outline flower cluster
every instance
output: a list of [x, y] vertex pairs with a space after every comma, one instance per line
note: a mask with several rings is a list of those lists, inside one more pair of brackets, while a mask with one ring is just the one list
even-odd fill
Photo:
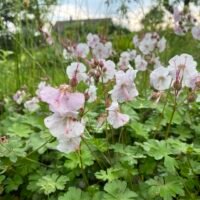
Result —
[[154, 32], [149, 32], [144, 35], [145, 36], [140, 37], [137, 35], [133, 37], [133, 43], [138, 50], [139, 50], [139, 54], [137, 55], [135, 55], [135, 66], [137, 70], [141, 71], [145, 71], [147, 68], [148, 64], [151, 65], [153, 65], [154, 68], [161, 66], [159, 55], [159, 53], [163, 52], [165, 50], [166, 46], [166, 40], [164, 37], [160, 37], [158, 33]]
[[191, 31], [192, 35], [194, 39], [200, 40], [200, 26], [197, 22], [197, 20], [188, 9], [183, 11], [179, 10], [176, 6], [174, 9], [173, 15], [174, 23], [174, 32], [178, 35], [184, 35], [188, 32]]
[[84, 125], [79, 118], [79, 113], [80, 109], [84, 107], [85, 99], [84, 94], [77, 92], [73, 92], [70, 87], [71, 86], [66, 85], [62, 85], [58, 88], [54, 88], [48, 85], [40, 89], [39, 94], [41, 101], [45, 102], [49, 105], [49, 109], [54, 113], [45, 119], [45, 124], [49, 129], [51, 134], [56, 137], [59, 143], [57, 149], [62, 152], [69, 152], [74, 151], [79, 148], [81, 137], [84, 131]]
[[[137, 87], [137, 82], [138, 76], [146, 71], [145, 74], [149, 75], [150, 84], [156, 91], [156, 100], [160, 99], [165, 90], [170, 89], [175, 90], [176, 94], [186, 87], [193, 91], [200, 87], [200, 75], [196, 68], [197, 64], [191, 55], [185, 54], [177, 55], [170, 59], [168, 67], [165, 67], [159, 63], [159, 57], [155, 57], [166, 48], [166, 41], [164, 37], [160, 37], [157, 33], [147, 33], [142, 37], [134, 36], [134, 42], [135, 46], [138, 50], [133, 49], [121, 52], [117, 65], [112, 58], [112, 44], [109, 42], [103, 43], [97, 35], [92, 34], [88, 34], [87, 39], [87, 43], [83, 43], [77, 44], [69, 54], [73, 57], [80, 58], [67, 65], [66, 74], [68, 78], [68, 83], [55, 88], [43, 82], [38, 86], [37, 94], [41, 101], [48, 104], [50, 110], [53, 114], [45, 119], [45, 124], [53, 136], [57, 138], [58, 143], [57, 150], [64, 152], [71, 152], [79, 149], [80, 143], [84, 135], [84, 131], [87, 124], [87, 114], [90, 109], [87, 105], [91, 103], [95, 105], [99, 103], [104, 107], [104, 111], [101, 110], [98, 117], [100, 124], [106, 121], [115, 129], [119, 128], [125, 125], [131, 120], [129, 116], [121, 111], [121, 105], [127, 102], [133, 101], [139, 94]], [[152, 59], [157, 60], [157, 67], [152, 61]], [[32, 100], [25, 106], [31, 105]], [[101, 48], [101, 52], [96, 50]]]
[[160, 91], [168, 89], [172, 86], [176, 87], [175, 88], [175, 89], [180, 90], [185, 87], [190, 88], [193, 90], [199, 88], [200, 75], [196, 68], [197, 66], [197, 62], [195, 61], [194, 60], [192, 56], [188, 54], [180, 54], [182, 55], [177, 55], [170, 59], [169, 61], [169, 65], [166, 69], [165, 67], [160, 67], [152, 71], [150, 75], [150, 80], [151, 84], [154, 88], [155, 89]]

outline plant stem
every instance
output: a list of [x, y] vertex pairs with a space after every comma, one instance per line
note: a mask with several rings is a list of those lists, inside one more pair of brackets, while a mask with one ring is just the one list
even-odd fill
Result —
[[165, 139], [167, 139], [168, 138], [171, 125], [176, 109], [177, 105], [177, 97], [178, 93], [175, 89], [175, 94], [174, 101], [173, 110], [171, 115], [170, 120], [168, 124], [166, 134], [165, 135]]
[[80, 166], [82, 173], [83, 178], [86, 185], [87, 186], [89, 186], [89, 182], [86, 175], [85, 171], [83, 167], [83, 163], [81, 153], [81, 149], [79, 149], [78, 154], [78, 156], [80, 160]]

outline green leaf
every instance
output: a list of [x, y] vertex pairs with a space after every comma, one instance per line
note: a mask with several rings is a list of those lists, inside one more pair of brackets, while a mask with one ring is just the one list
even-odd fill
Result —
[[151, 139], [153, 140], [149, 140], [148, 142], [144, 142], [143, 145], [141, 145], [144, 149], [148, 155], [155, 158], [155, 160], [159, 160], [170, 154], [171, 154], [171, 148], [170, 146], [166, 141], [162, 140], [161, 141], [155, 140]]
[[68, 189], [68, 192], [58, 198], [58, 200], [90, 200], [91, 198], [89, 196], [86, 192], [82, 192], [79, 188], [71, 187]]
[[22, 178], [20, 178], [22, 177], [18, 175], [14, 175], [11, 179], [10, 177], [5, 180], [5, 186], [6, 184], [5, 189], [7, 193], [10, 193], [12, 191], [16, 191], [18, 188], [23, 182]]
[[58, 174], [50, 174], [52, 175], [48, 175], [41, 177], [41, 179], [37, 182], [37, 186], [39, 186], [40, 190], [45, 194], [47, 195], [54, 192], [58, 189], [59, 190], [63, 190], [65, 187], [66, 182], [69, 181], [69, 178], [65, 176], [61, 175], [60, 177]]
[[148, 133], [149, 129], [148, 131], [147, 128], [142, 124], [138, 122], [134, 122], [128, 125], [132, 128], [131, 129], [135, 130], [133, 131], [135, 132], [131, 134], [134, 136], [138, 136], [142, 137], [146, 139], [149, 137]]
[[182, 180], [178, 177], [174, 176], [176, 177], [167, 177], [163, 178], [159, 177], [155, 177], [154, 179], [151, 179], [145, 182], [149, 185], [149, 193], [150, 197], [154, 197], [152, 198], [159, 196], [163, 198], [165, 200], [171, 200], [176, 197], [177, 197], [177, 195], [183, 196], [184, 195], [183, 184]]
[[95, 173], [96, 178], [100, 180], [106, 181], [109, 180], [107, 181], [112, 181], [119, 178], [119, 173], [121, 169], [113, 168], [109, 168], [105, 171], [106, 170], [100, 170], [100, 171]]
[[69, 160], [66, 160], [64, 165], [65, 167], [70, 169], [74, 169], [78, 167], [81, 167], [81, 165], [84, 169], [86, 166], [90, 166], [93, 165], [95, 159], [89, 148], [85, 145], [81, 145], [81, 149], [80, 153], [81, 151], [80, 155], [79, 152], [74, 152], [67, 154], [65, 154], [65, 157]]
[[20, 123], [16, 122], [18, 123], [14, 123], [9, 129], [8, 127], [8, 132], [12, 133], [20, 137], [24, 137], [26, 138], [30, 136], [30, 134], [34, 131], [32, 131], [30, 126], [25, 124]]
[[8, 157], [12, 162], [16, 162], [18, 157], [24, 157], [26, 155], [25, 150], [22, 146], [23, 146], [23, 143], [21, 139], [17, 137], [16, 137], [12, 136], [14, 137], [8, 138], [8, 142], [4, 143], [0, 145], [0, 157]]
[[112, 148], [116, 154], [117, 152], [116, 159], [119, 159], [121, 163], [129, 163], [127, 164], [131, 166], [138, 163], [138, 159], [141, 158], [145, 158], [146, 156], [141, 151], [138, 146], [131, 146], [129, 145], [125, 146], [122, 144], [117, 143], [117, 144], [111, 146], [111, 150]]
[[[172, 121], [172, 124], [180, 124], [182, 123], [184, 119], [181, 114], [177, 111], [175, 111]], [[164, 114], [164, 118], [166, 119], [168, 123], [170, 122], [173, 111], [173, 109], [169, 107], [166, 107], [165, 110]]]
[[103, 200], [129, 200], [136, 199], [137, 195], [136, 193], [127, 188], [127, 183], [124, 181], [116, 180], [111, 182], [110, 182], [105, 185], [104, 188], [105, 192], [106, 192], [104, 196]]
[[167, 171], [173, 174], [176, 172], [176, 168], [178, 168], [178, 164], [176, 160], [172, 157], [168, 156], [165, 156], [164, 161], [164, 166], [166, 167]]

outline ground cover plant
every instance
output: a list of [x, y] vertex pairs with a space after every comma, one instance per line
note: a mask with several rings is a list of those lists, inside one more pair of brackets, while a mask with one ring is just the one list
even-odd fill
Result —
[[[187, 44], [182, 48], [174, 45], [168, 38], [177, 38], [184, 46], [185, 39], [190, 38], [198, 50], [199, 26], [187, 10], [183, 12], [175, 10], [174, 14], [175, 22], [174, 32], [156, 31], [140, 32], [136, 34], [129, 33], [126, 41], [128, 45], [122, 48], [116, 38], [111, 36], [107, 38], [95, 33], [89, 33], [78, 41], [73, 39], [65, 41], [56, 41], [52, 35], [44, 34], [48, 46], [40, 51], [50, 59], [45, 62], [51, 66], [58, 61], [60, 68], [45, 68], [50, 72], [47, 77], [40, 76], [41, 68], [37, 71], [33, 69], [29, 84], [17, 89], [13, 95], [2, 94], [0, 110], [0, 199], [29, 199], [74, 200], [170, 200], [176, 199], [185, 200], [199, 200], [200, 192], [199, 176], [200, 172], [200, 127], [199, 123], [200, 97], [200, 75], [198, 67], [199, 62], [198, 53], [186, 48]], [[1, 65], [12, 63], [11, 68], [15, 66], [12, 56], [13, 52], [6, 50], [1, 50]], [[27, 51], [20, 54], [23, 63], [29, 64], [30, 57], [39, 60], [41, 55]], [[26, 81], [24, 73], [19, 81]], [[61, 43], [65, 48], [58, 47], [56, 43]], [[42, 66], [39, 61], [34, 67]], [[37, 79], [32, 78], [36, 75]]]

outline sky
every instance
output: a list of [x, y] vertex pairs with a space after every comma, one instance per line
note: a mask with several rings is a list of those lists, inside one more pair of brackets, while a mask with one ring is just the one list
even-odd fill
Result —
[[131, 30], [139, 30], [140, 26], [139, 22], [140, 20], [149, 9], [149, 8], [152, 4], [153, 0], [136, 0], [139, 2], [137, 3], [132, 0], [130, 4], [129, 3], [129, 7], [127, 15], [128, 15], [128, 19], [123, 19], [118, 15], [116, 11], [119, 6], [119, 0], [113, 0], [114, 3], [109, 7], [106, 6], [105, 1], [106, 0], [58, 0], [58, 4], [53, 6], [52, 5], [51, 11], [49, 15], [50, 20], [54, 23], [57, 21], [69, 20], [70, 18], [75, 19], [102, 18], [106, 17], [110, 17], [112, 18], [114, 23], [124, 25], [122, 26], [127, 27]]

